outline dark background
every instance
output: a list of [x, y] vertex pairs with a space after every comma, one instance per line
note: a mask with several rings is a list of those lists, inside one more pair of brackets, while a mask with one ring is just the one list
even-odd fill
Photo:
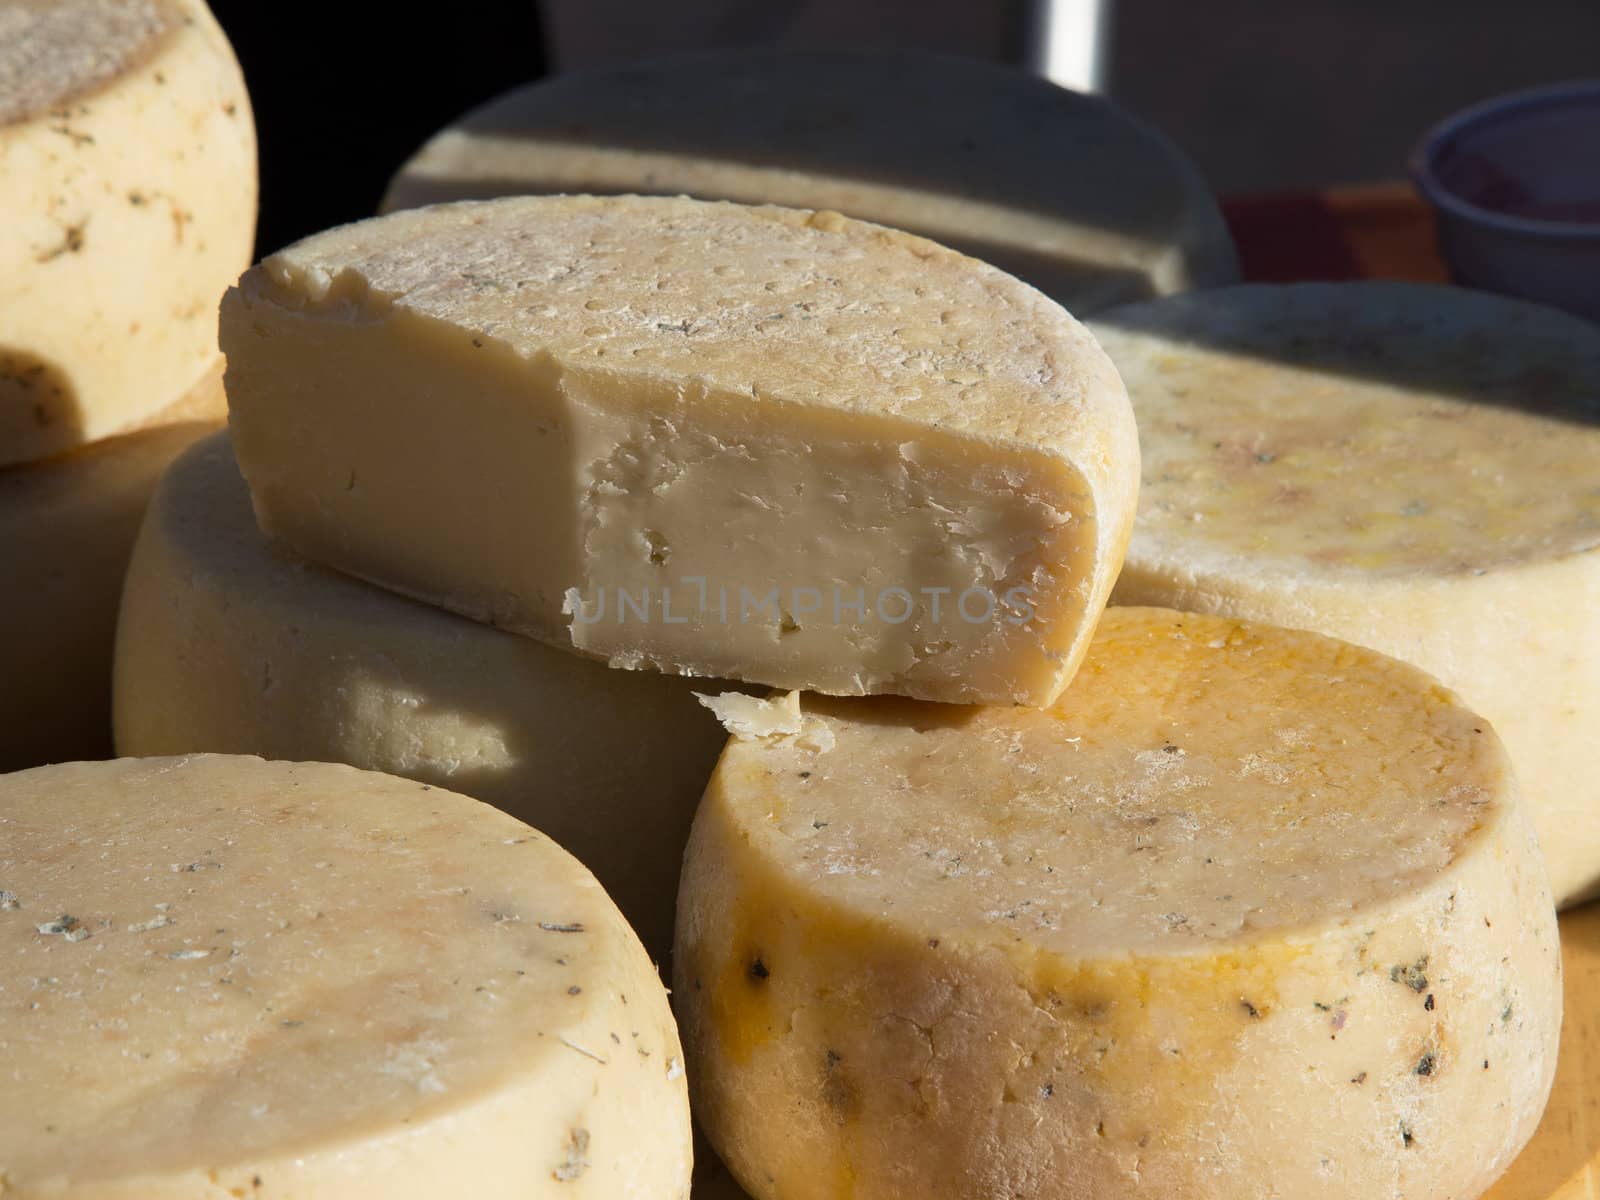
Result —
[[[373, 214], [389, 176], [431, 133], [475, 105], [554, 66], [554, 33], [588, 59], [607, 36], [656, 50], [758, 41], [787, 45], [850, 44], [940, 49], [992, 58], [1015, 58], [1031, 0], [755, 0], [739, 5], [713, 0], [732, 14], [704, 16], [705, 2], [673, 5], [672, 0], [566, 0], [566, 23], [542, 28], [549, 16], [535, 0], [463, 0], [423, 7], [327, 0], [214, 0], [214, 10], [235, 44], [252, 93], [261, 145], [263, 202], [258, 249], [265, 253], [312, 231]], [[1403, 174], [1407, 152], [1429, 125], [1475, 99], [1530, 85], [1600, 74], [1600, 0], [1114, 0], [1106, 77], [1111, 97], [1155, 122], [1196, 159], [1218, 191], [1227, 194], [1393, 178]], [[574, 38], [572, 12], [588, 30]]]

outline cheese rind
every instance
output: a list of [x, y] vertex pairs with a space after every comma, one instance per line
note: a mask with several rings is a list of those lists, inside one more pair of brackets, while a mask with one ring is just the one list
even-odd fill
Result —
[[37, 460], [132, 427], [197, 383], [216, 359], [215, 308], [226, 286], [250, 260], [257, 199], [254, 128], [242, 76], [224, 35], [201, 0], [31, 0], [0, 7], [0, 211], [8, 215], [0, 227], [0, 466]]
[[128, 568], [117, 635], [114, 719], [119, 754], [160, 755], [205, 751], [342, 762], [450, 788], [493, 804], [545, 832], [593, 869], [658, 961], [670, 954], [673, 903], [688, 826], [724, 738], [716, 722], [694, 699], [691, 681], [649, 673], [623, 672], [436, 610], [293, 558], [272, 547], [256, 528], [226, 435], [218, 433], [179, 458], [158, 487]]
[[732, 740], [719, 763], [691, 836], [680, 899], [675, 986], [698, 1118], [734, 1173], [754, 1197], [1151, 1197], [1440, 1198], [1478, 1194], [1510, 1161], [1532, 1132], [1552, 1082], [1560, 1017], [1560, 966], [1549, 890], [1499, 742], [1483, 722], [1419, 670], [1321, 636], [1155, 609], [1110, 609], [1075, 684], [1051, 710], [960, 708], [887, 700], [809, 700], [807, 718], [833, 736]]
[[763, 51], [742, 47], [561, 75], [502, 95], [431, 138], [391, 181], [383, 210], [513, 194], [641, 192], [826, 209], [927, 236], [1016, 274], [1078, 314], [1171, 292], [1234, 283], [1239, 274], [1231, 237], [1199, 170], [1160, 134], [1102, 99], [1069, 91], [1025, 72], [966, 59], [884, 53]]
[[1079, 324], [1045, 297], [994, 269], [920, 239], [830, 214], [672, 199], [557, 197], [466, 203], [400, 213], [317, 235], [255, 267], [224, 300], [222, 329], [234, 441], [262, 529], [311, 558], [473, 617], [613, 663], [846, 694], [894, 691], [934, 699], [1045, 703], [1071, 678], [1120, 560], [1133, 508], [1139, 450], [1117, 376]]
[[591, 875], [547, 838], [495, 810], [444, 790], [346, 767], [223, 756], [63, 764], [0, 777], [0, 872], [13, 899], [0, 912], [0, 998], [8, 1015], [0, 1048], [0, 1174], [9, 1200], [207, 1200], [220, 1194], [324, 1200], [349, 1197], [633, 1197], [683, 1200], [690, 1180], [690, 1133], [678, 1043], [664, 992], [637, 940]]
[[1139, 519], [1115, 597], [1119, 603], [1168, 605], [1319, 631], [1379, 649], [1434, 673], [1490, 719], [1505, 740], [1544, 850], [1558, 904], [1575, 904], [1600, 889], [1600, 841], [1590, 749], [1600, 707], [1600, 513], [1600, 331], [1579, 319], [1512, 300], [1453, 289], [1364, 283], [1237, 288], [1210, 294], [1204, 305], [1176, 299], [1106, 313], [1096, 330], [1122, 370], [1139, 417], [1146, 462]]
[[141, 428], [43, 462], [0, 468], [0, 563], [6, 586], [0, 589], [0, 772], [56, 761], [103, 757], [110, 751], [112, 654], [121, 586], [144, 511], [162, 471], [185, 448], [223, 423], [227, 412], [218, 360], [192, 391], [146, 420]]

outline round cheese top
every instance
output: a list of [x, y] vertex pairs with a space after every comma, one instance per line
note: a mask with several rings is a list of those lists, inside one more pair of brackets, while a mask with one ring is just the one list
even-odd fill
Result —
[[1422, 672], [1376, 653], [1317, 635], [1159, 609], [1109, 608], [1078, 676], [1052, 709], [934, 706], [905, 701], [804, 698], [804, 728], [787, 737], [733, 739], [708, 792], [750, 840], [754, 855], [799, 887], [882, 927], [940, 936], [942, 943], [1026, 944], [1070, 959], [1108, 953], [1177, 954], [1248, 942], [1383, 905], [1437, 880], [1499, 823], [1513, 795], [1504, 752], [1489, 727]]
[[1232, 240], [1200, 171], [1158, 132], [1102, 99], [1062, 88], [1028, 72], [962, 58], [910, 53], [768, 50], [737, 47], [566, 73], [499, 97], [432, 138], [397, 175], [385, 200], [386, 209], [518, 193], [641, 192], [830, 209], [932, 237], [1013, 272], [1078, 312], [1238, 278]]
[[112, 80], [147, 55], [179, 19], [166, 0], [11, 0], [0, 6], [0, 128], [67, 102]]
[[[656, 1191], [626, 1192], [630, 1149], [659, 1141], [651, 1121], [682, 1143], [682, 1178], [687, 1179], [687, 1127], [674, 1028], [644, 952], [593, 877], [572, 857], [522, 823], [455, 793], [347, 767], [220, 756], [61, 764], [0, 777], [0, 1176], [23, 1195], [102, 1195], [94, 1188], [141, 1179], [151, 1189], [113, 1194], [183, 1197], [221, 1194], [275, 1196], [353, 1195], [319, 1177], [360, 1169], [377, 1194], [414, 1196], [445, 1158], [464, 1195], [544, 1196], [543, 1184], [584, 1180], [614, 1194], [677, 1196], [666, 1169]], [[504, 1111], [527, 1124], [511, 1157], [474, 1167], [459, 1160], [480, 1143], [471, 1126]], [[596, 1095], [655, 1108], [630, 1144], [580, 1114]], [[509, 1192], [500, 1177], [514, 1160], [530, 1182]]]
[[1103, 426], [1126, 430], [1126, 402], [1113, 370], [1086, 330], [1057, 304], [998, 269], [923, 239], [831, 213], [675, 198], [558, 196], [509, 198], [401, 212], [317, 234], [267, 259], [240, 282], [245, 295], [320, 313], [380, 313], [447, 322], [469, 338], [591, 374], [568, 385], [581, 392], [612, 378], [672, 374], [748, 407], [754, 397], [927, 423], [1008, 443], [1057, 441], [1103, 453]]
[[1118, 366], [1136, 410], [1143, 454], [1142, 487], [1130, 564], [1187, 564], [1202, 571], [1250, 560], [1260, 571], [1393, 576], [1478, 574], [1519, 563], [1576, 554], [1600, 546], [1600, 327], [1553, 310], [1460, 289], [1373, 282], [1239, 287], [1115, 310], [1098, 319], [1094, 332]]

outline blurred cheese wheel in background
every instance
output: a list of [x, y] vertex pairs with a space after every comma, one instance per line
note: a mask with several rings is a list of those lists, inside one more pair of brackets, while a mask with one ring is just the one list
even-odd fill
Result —
[[326, 1200], [470, 1197], [474, 1200], [684, 1200], [690, 1180], [691, 1140], [681, 1053], [666, 994], [639, 942], [591, 874], [548, 838], [488, 806], [445, 790], [345, 766], [211, 755], [56, 765], [0, 776], [0, 1008], [6, 1013], [0, 1056], [0, 1155], [7, 1198], [64, 1200]]
[[1600, 790], [1592, 760], [1600, 715], [1600, 327], [1553, 310], [1460, 289], [1370, 282], [1242, 287], [1122, 309], [1099, 317], [1093, 330], [1120, 370], [1136, 410], [1144, 462], [1138, 519], [1113, 604], [1160, 604], [1315, 630], [1381, 650], [1438, 676], [1491, 721], [1506, 743], [1544, 850], [1557, 903], [1568, 905], [1600, 893]]
[[105, 757], [111, 750], [111, 684], [113, 645], [123, 578], [147, 503], [163, 470], [184, 448], [223, 425], [227, 414], [218, 359], [198, 386], [175, 403], [145, 420], [144, 427], [41, 462], [0, 468], [0, 726], [0, 772], [48, 762]]
[[689, 822], [726, 735], [692, 693], [721, 683], [616, 669], [451, 614], [281, 554], [259, 532], [226, 435], [218, 433], [175, 462], [157, 492], [129, 568], [118, 636], [115, 688], [116, 748], [123, 755], [152, 755], [210, 751], [344, 762], [449, 787], [496, 805], [550, 835], [595, 871], [658, 960], [669, 952], [677, 879]]
[[450, 200], [528, 193], [671, 194], [831, 210], [923, 235], [992, 263], [1039, 288], [1075, 314], [1186, 289], [1235, 282], [1239, 275], [1231, 237], [1197, 168], [1157, 132], [1102, 99], [1069, 91], [1020, 70], [954, 57], [853, 52], [783, 53], [742, 47], [571, 73], [510, 92], [467, 115], [424, 145], [390, 183], [384, 211]]
[[674, 989], [697, 1117], [736, 1177], [757, 1200], [1145, 1196], [1220, 1200], [1270, 1193], [1299, 1200], [1446, 1199], [1478, 1195], [1512, 1160], [1536, 1127], [1555, 1069], [1562, 993], [1556, 922], [1542, 863], [1499, 741], [1480, 718], [1420, 670], [1368, 650], [1313, 634], [1167, 610], [1108, 609], [1080, 674], [1051, 710], [804, 697], [796, 732], [733, 738], [719, 762], [689, 840], [679, 907]]
[[195, 384], [217, 358], [217, 302], [252, 257], [257, 195], [255, 134], [244, 81], [225, 36], [201, 0], [30, 0], [0, 4], [0, 287], [0, 466], [37, 460], [131, 427]]

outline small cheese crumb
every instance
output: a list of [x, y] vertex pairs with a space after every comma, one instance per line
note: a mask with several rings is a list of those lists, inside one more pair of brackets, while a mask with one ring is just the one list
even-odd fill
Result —
[[800, 733], [803, 727], [799, 691], [793, 691], [772, 699], [763, 699], [736, 692], [729, 692], [718, 695], [695, 693], [698, 701], [712, 711], [733, 737], [759, 738]]

